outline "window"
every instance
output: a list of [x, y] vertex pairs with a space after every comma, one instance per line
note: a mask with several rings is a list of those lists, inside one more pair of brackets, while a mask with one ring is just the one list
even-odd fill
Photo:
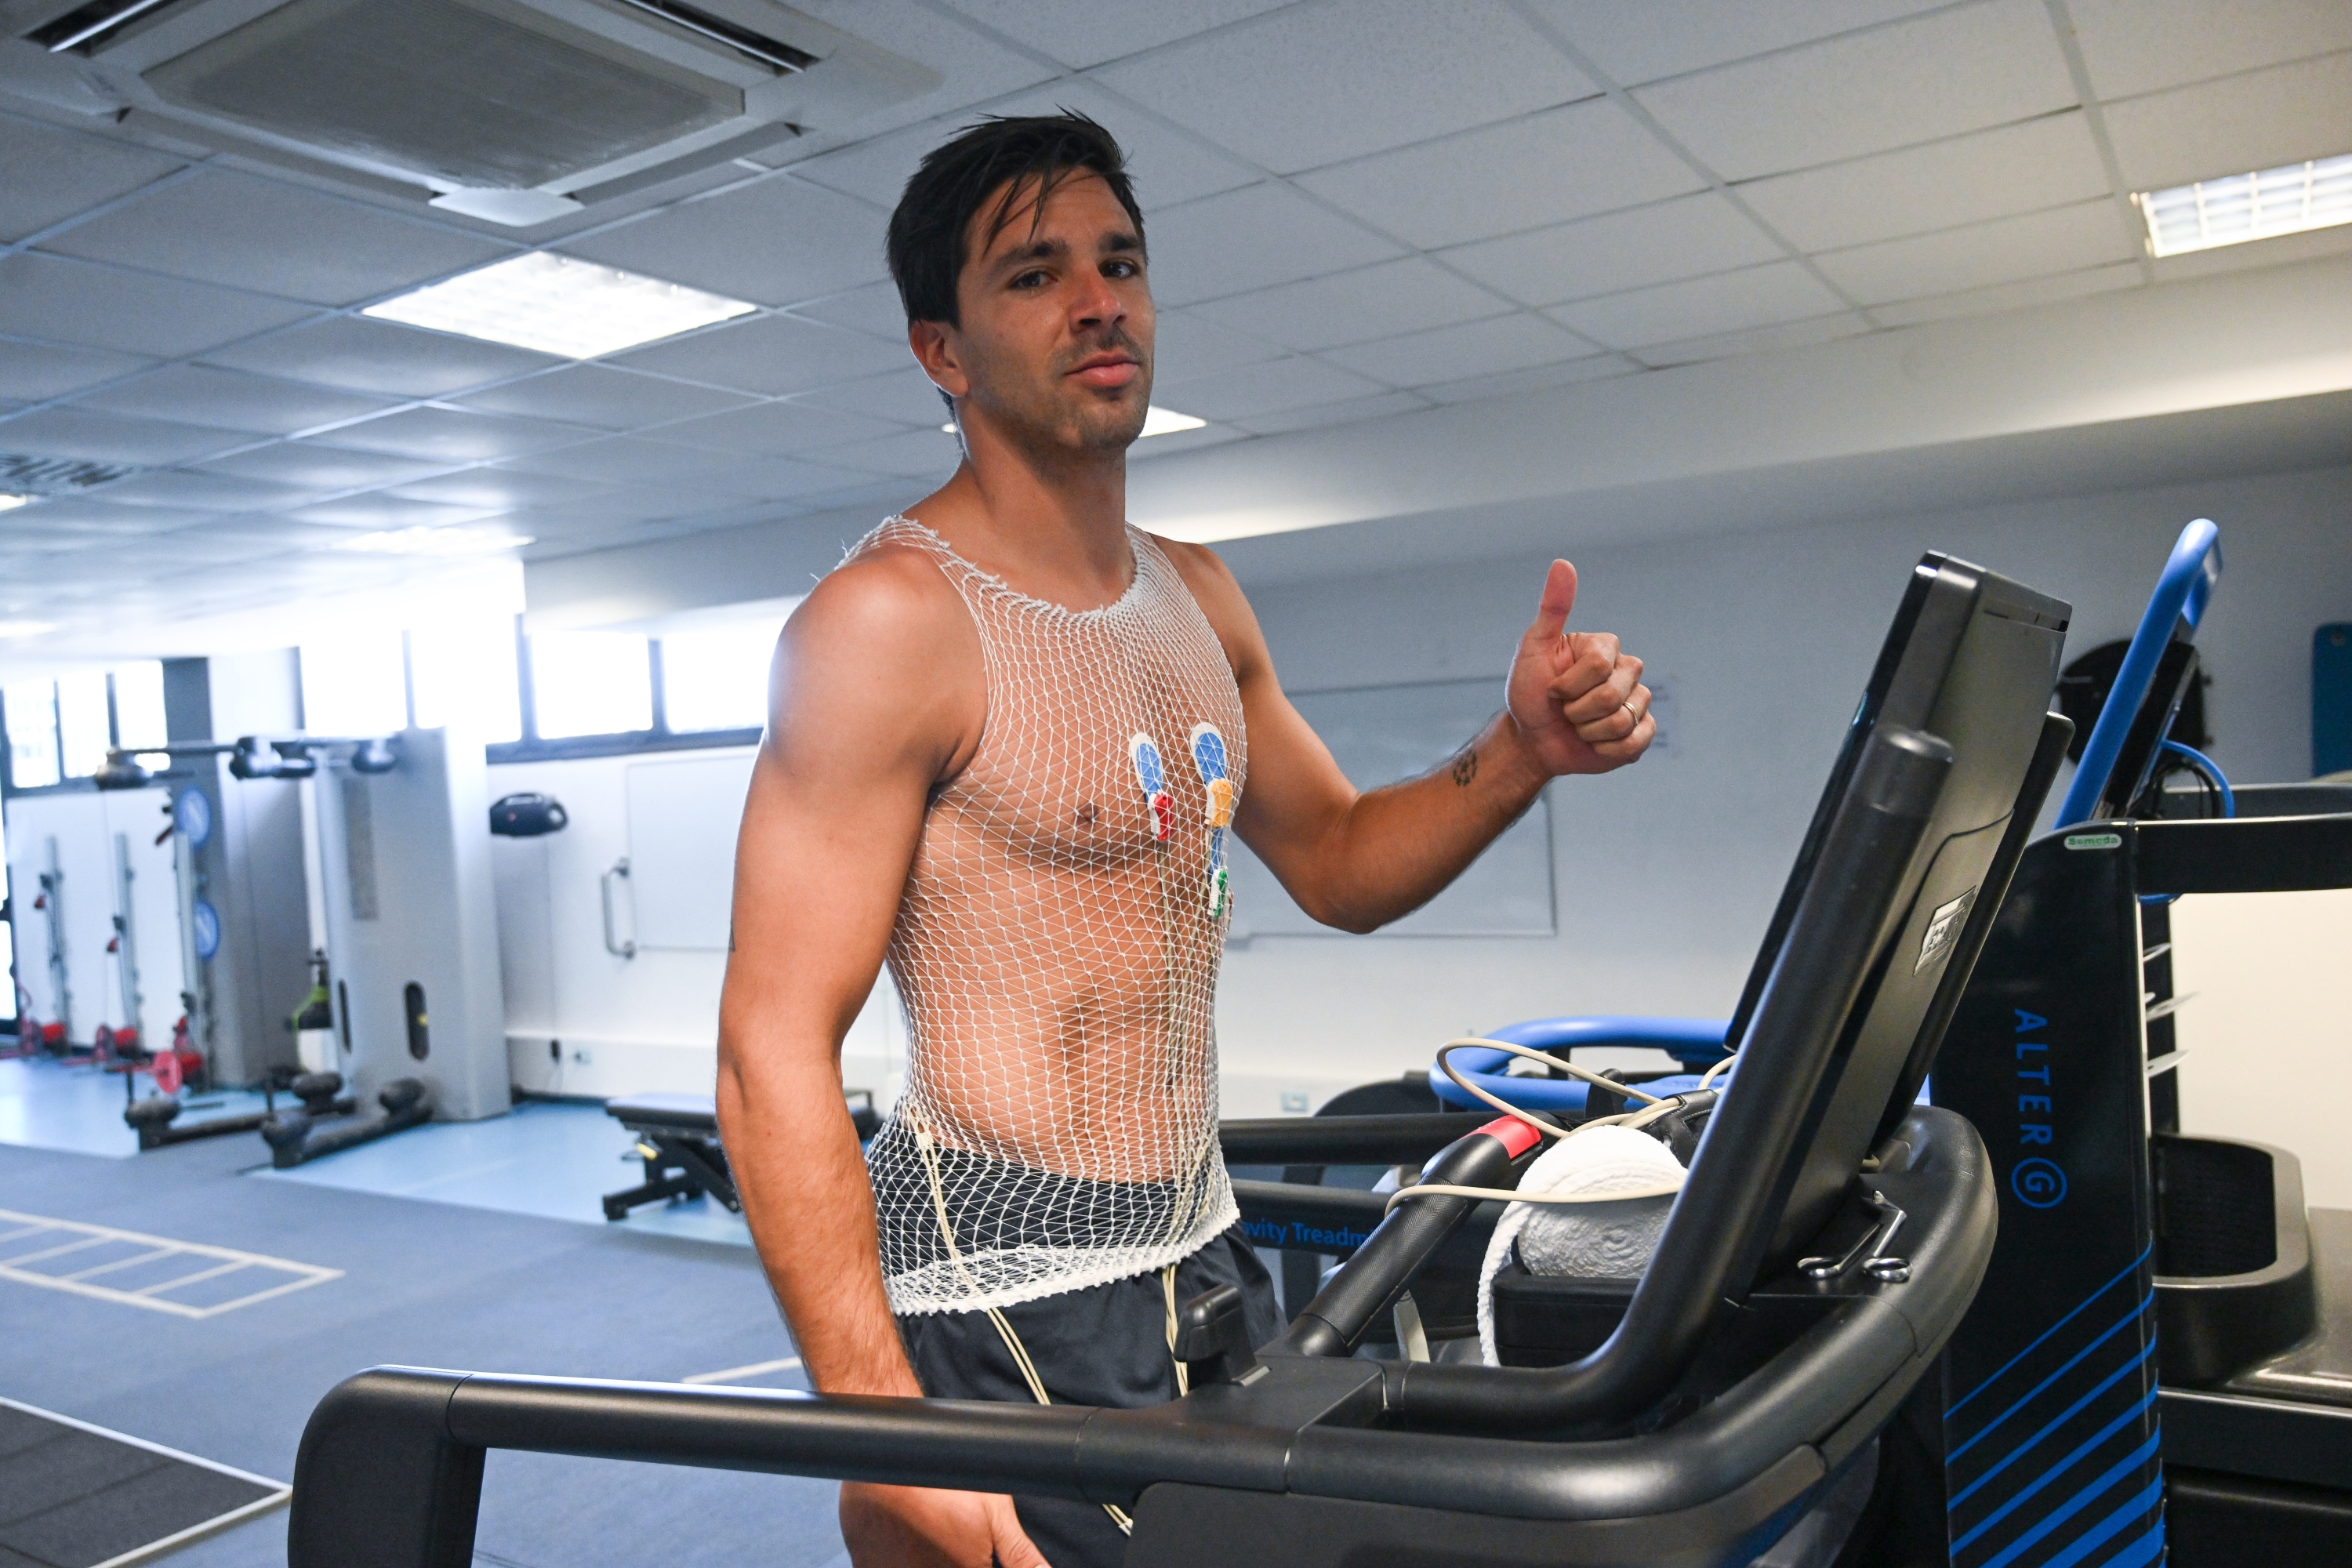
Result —
[[544, 740], [646, 731], [654, 727], [649, 641], [643, 636], [613, 632], [566, 631], [537, 634], [530, 641], [537, 736]]
[[9, 745], [10, 778], [15, 789], [44, 788], [60, 782], [55, 683], [45, 680], [12, 683], [0, 689], [0, 707], [4, 707]]
[[665, 635], [659, 641], [667, 728], [678, 732], [763, 726], [767, 714], [770, 668], [782, 617], [773, 616]]
[[107, 677], [104, 671], [82, 671], [61, 677], [57, 682], [58, 731], [63, 773], [69, 778], [88, 777], [104, 766], [112, 734]]
[[455, 723], [476, 733], [488, 744], [514, 742], [522, 737], [514, 616], [490, 615], [413, 628], [407, 640], [415, 723], [427, 729]]
[[166, 744], [167, 735], [162, 663], [151, 660], [115, 668], [110, 673], [114, 701], [116, 745], [129, 750]]
[[310, 733], [326, 736], [379, 736], [407, 727], [408, 707], [402, 636], [399, 631], [370, 628], [350, 630], [327, 642], [303, 644], [299, 650], [304, 729]]

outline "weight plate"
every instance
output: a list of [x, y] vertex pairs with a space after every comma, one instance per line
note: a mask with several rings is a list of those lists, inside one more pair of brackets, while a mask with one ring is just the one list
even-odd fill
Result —
[[192, 901], [191, 915], [194, 950], [199, 960], [209, 963], [215, 956], [220, 947], [221, 929], [220, 918], [215, 909], [205, 899], [198, 898]]
[[212, 826], [212, 810], [208, 798], [200, 788], [189, 787], [181, 791], [174, 799], [173, 812], [174, 826], [188, 839], [192, 847], [201, 847], [208, 840]]

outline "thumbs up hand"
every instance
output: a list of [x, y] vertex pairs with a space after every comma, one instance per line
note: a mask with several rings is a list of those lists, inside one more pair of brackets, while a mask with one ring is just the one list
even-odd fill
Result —
[[1577, 594], [1578, 574], [1570, 562], [1556, 559], [1549, 568], [1536, 618], [1521, 639], [1507, 681], [1507, 707], [1522, 742], [1550, 774], [1607, 773], [1639, 759], [1655, 736], [1649, 689], [1639, 682], [1643, 661], [1621, 650], [1617, 636], [1601, 632], [1570, 632], [1566, 629]]

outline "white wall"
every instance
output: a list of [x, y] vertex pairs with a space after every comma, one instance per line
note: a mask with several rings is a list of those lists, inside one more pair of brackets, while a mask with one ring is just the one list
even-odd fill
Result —
[[[604, 1098], [650, 1090], [709, 1093], [714, 1082], [719, 999], [727, 958], [722, 946], [702, 951], [641, 949], [633, 959], [614, 956], [605, 947], [599, 879], [619, 858], [630, 855], [626, 784], [628, 768], [722, 754], [749, 758], [748, 750], [665, 753], [492, 766], [491, 798], [526, 790], [551, 795], [563, 804], [571, 822], [562, 831], [534, 838], [493, 841], [512, 1081], [526, 1091]], [[903, 1046], [894, 1048], [887, 982], [854, 1026], [843, 1054], [846, 1086], [874, 1089], [887, 1106], [891, 1067], [903, 1059]], [[703, 808], [730, 824], [741, 813], [741, 795], [730, 792]], [[615, 886], [616, 934], [625, 940], [632, 929], [628, 889]], [[723, 910], [731, 889], [714, 879], [706, 895]]]
[[[1553, 785], [1559, 935], [1549, 939], [1258, 937], [1228, 953], [1218, 1013], [1223, 1059], [1236, 1080], [1281, 1079], [1314, 1092], [1421, 1066], [1451, 1033], [1557, 1013], [1722, 1014], [1731, 1006], [1911, 563], [1927, 548], [1947, 550], [2073, 602], [2070, 654], [2128, 634], [2180, 525], [2201, 514], [2221, 523], [2226, 570], [2199, 642], [2214, 675], [2207, 709], [2222, 766], [2247, 781], [2301, 778], [2308, 773], [2308, 643], [2314, 625], [2352, 616], [2352, 469], [2336, 468], [1813, 527], [1597, 545], [1572, 552], [1583, 581], [1573, 625], [1613, 630], [1675, 685], [1678, 720], [1671, 752], [1610, 777]], [[1545, 557], [1528, 557], [1267, 587], [1252, 595], [1286, 687], [1302, 689], [1496, 675], [1532, 612]]]

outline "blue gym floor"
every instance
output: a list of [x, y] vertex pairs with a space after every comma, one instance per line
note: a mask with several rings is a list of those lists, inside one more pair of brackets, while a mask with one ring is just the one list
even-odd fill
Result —
[[[203, 1318], [136, 1304], [129, 1289], [93, 1295], [0, 1276], [0, 1394], [275, 1479], [290, 1479], [301, 1426], [320, 1396], [352, 1371], [384, 1363], [780, 1387], [805, 1386], [740, 1220], [707, 1201], [647, 1207], [620, 1225], [602, 1220], [598, 1196], [642, 1179], [626, 1133], [593, 1106], [533, 1103], [485, 1123], [429, 1125], [285, 1173], [269, 1172], [258, 1135], [235, 1134], [139, 1154], [121, 1119], [121, 1083], [83, 1066], [0, 1060], [0, 1210], [278, 1258], [335, 1276]], [[476, 1561], [512, 1568], [641, 1568], [645, 1563], [833, 1568], [845, 1563], [828, 1482], [510, 1454], [489, 1459]], [[189, 1548], [174, 1559], [194, 1568], [278, 1568], [285, 1562], [282, 1511]]]

